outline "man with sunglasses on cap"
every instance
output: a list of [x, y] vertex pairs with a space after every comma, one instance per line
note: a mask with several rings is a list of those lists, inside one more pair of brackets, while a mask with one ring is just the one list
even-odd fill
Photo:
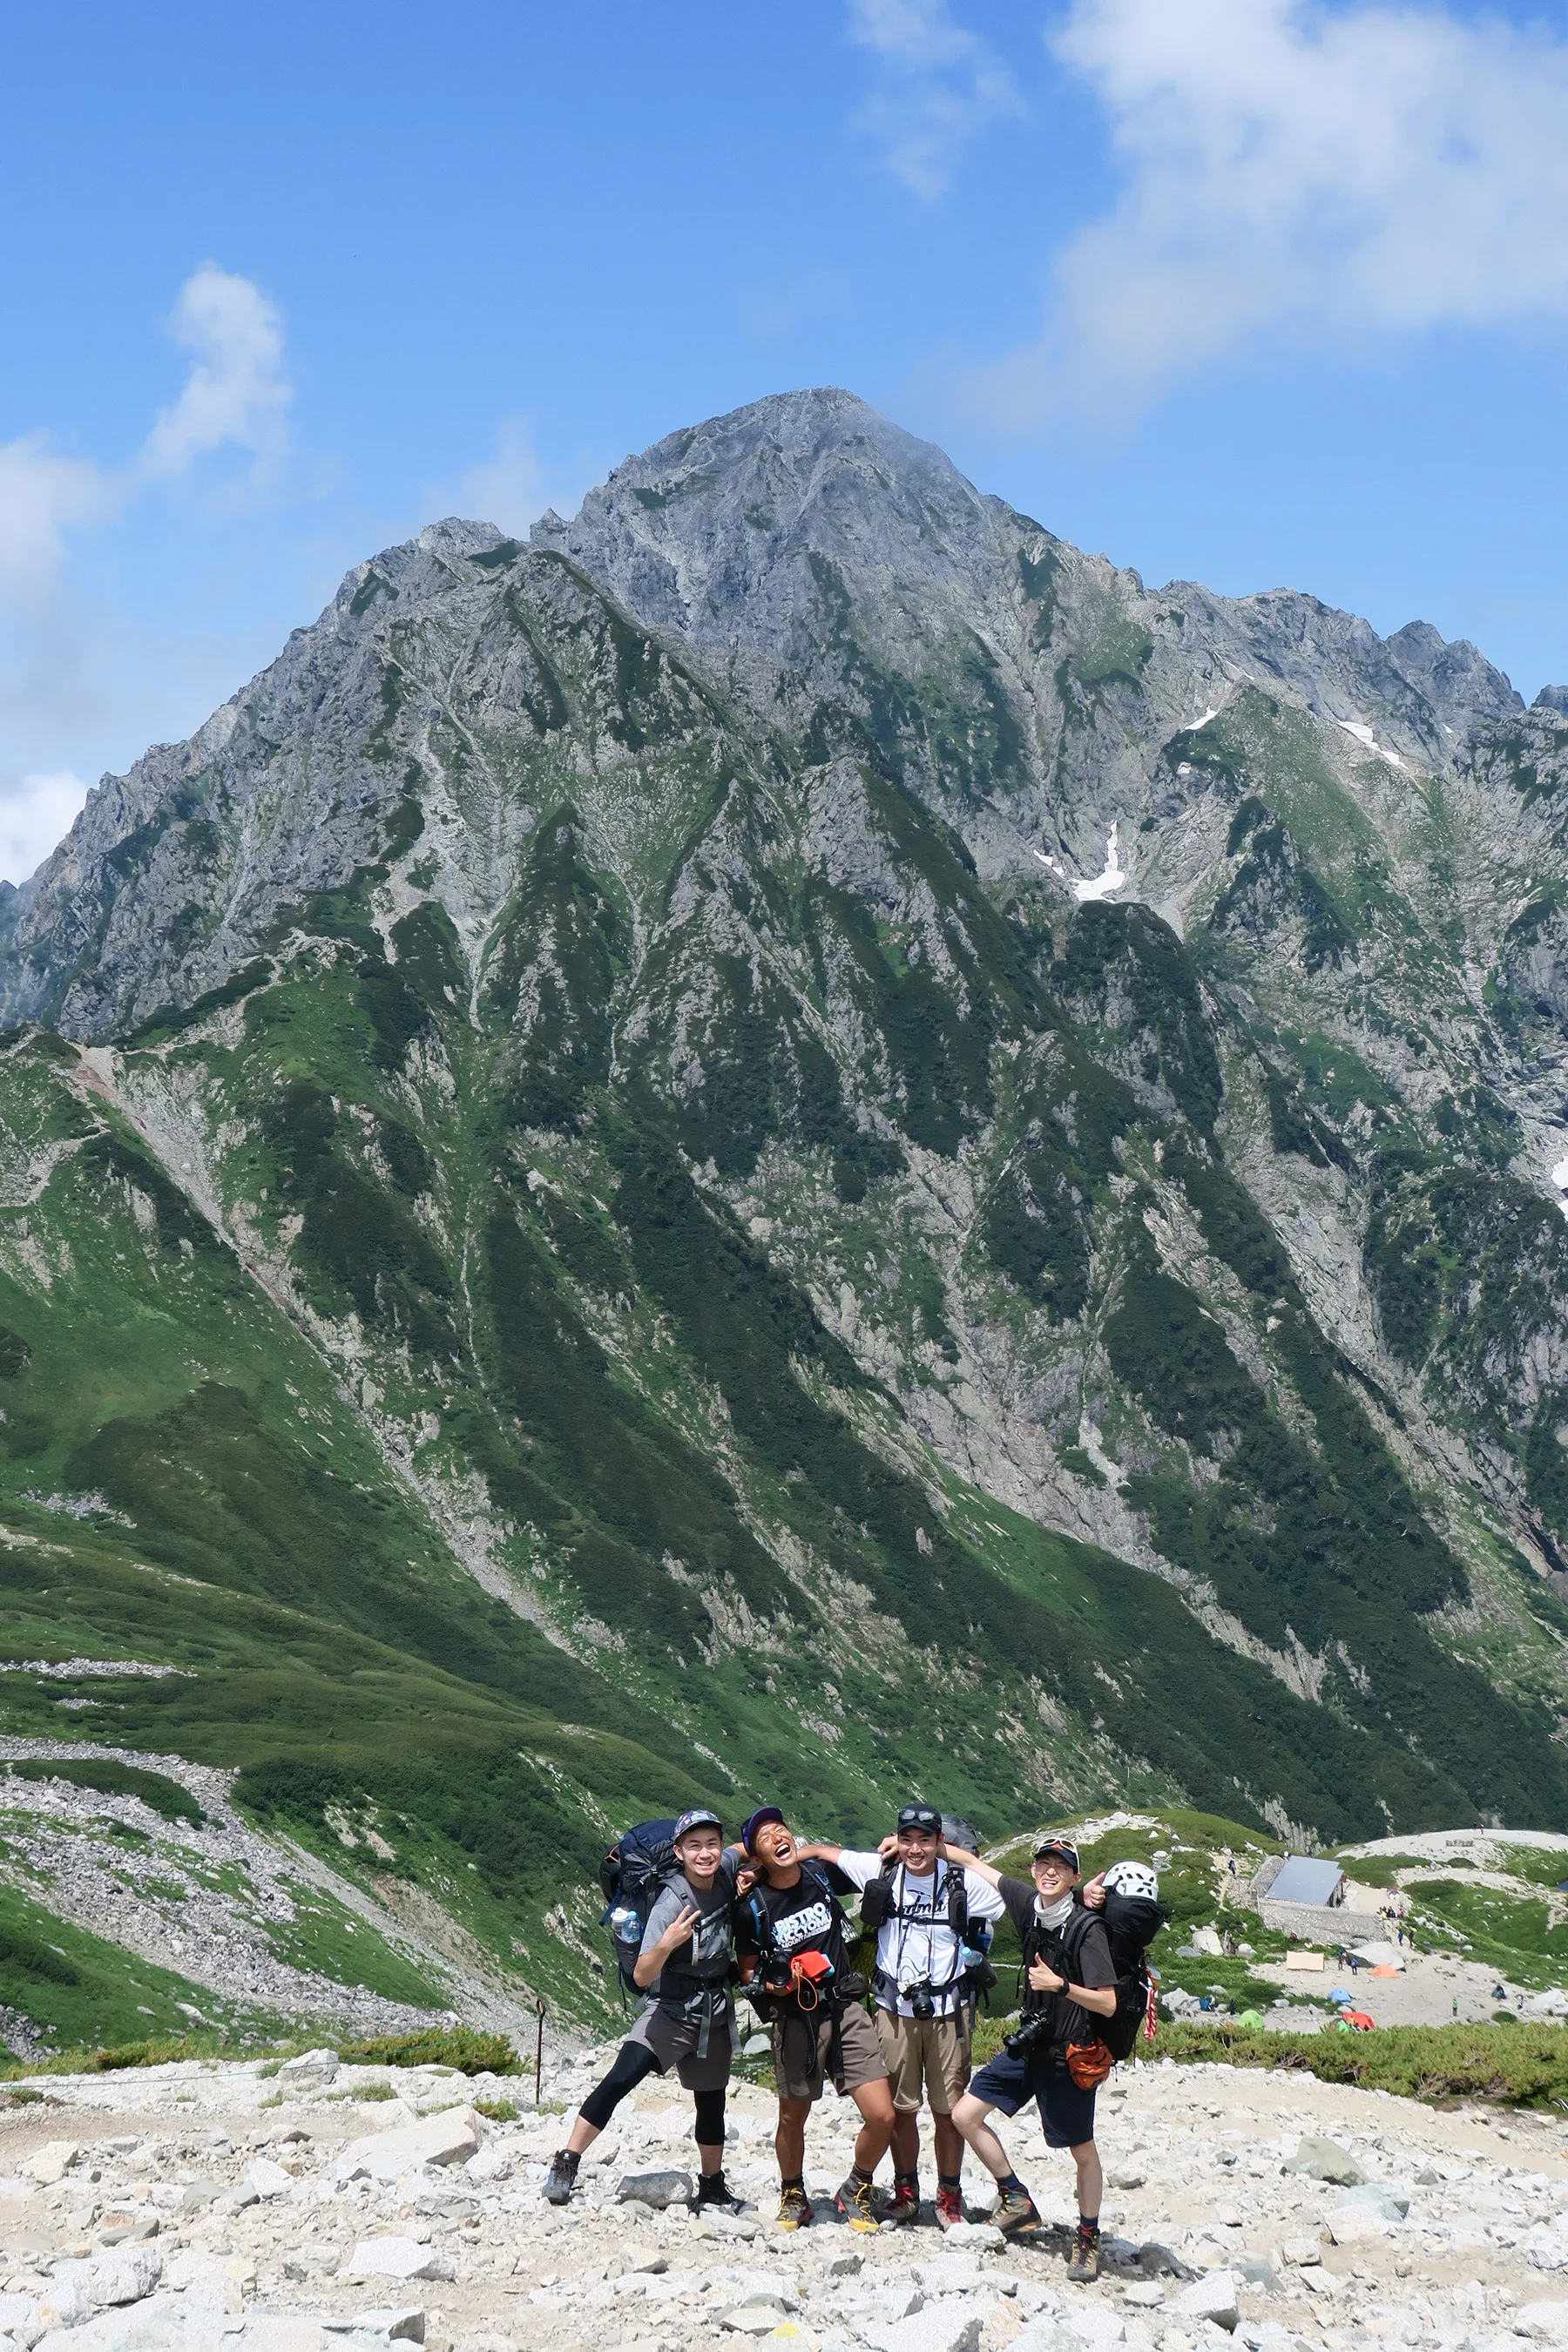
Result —
[[1102, 2174], [1094, 2137], [1095, 2086], [1079, 2086], [1068, 2063], [1068, 2049], [1095, 2043], [1097, 2019], [1114, 2015], [1117, 2004], [1115, 1967], [1098, 1907], [1105, 1901], [1100, 1880], [1079, 1896], [1080, 1857], [1070, 1838], [1052, 1835], [1037, 1845], [1032, 1863], [1033, 1885], [1002, 1874], [975, 1856], [944, 1845], [942, 1850], [995, 1888], [1021, 1939], [1027, 1986], [1020, 2028], [1009, 2040], [1026, 2046], [1004, 2051], [984, 2066], [953, 2109], [953, 2124], [998, 2183], [999, 2200], [994, 2218], [1005, 2237], [1028, 2238], [1042, 2230], [1041, 2216], [986, 2116], [993, 2107], [1011, 2118], [1032, 2096], [1036, 2101], [1048, 2147], [1068, 2147], [1075, 2161], [1079, 2220], [1068, 2275], [1077, 2283], [1090, 2283], [1100, 2274], [1100, 2227]]
[[746, 1856], [735, 1927], [742, 1979], [770, 2027], [778, 2097], [775, 2148], [781, 2173], [780, 2225], [788, 2231], [809, 2226], [815, 2218], [804, 2180], [805, 2126], [811, 2109], [831, 2078], [838, 2095], [853, 2099], [862, 2117], [850, 2174], [835, 2195], [837, 2212], [857, 2231], [870, 2231], [881, 2226], [871, 2179], [893, 2134], [894, 2111], [879, 2036], [863, 2006], [865, 1981], [850, 1969], [844, 1916], [827, 1874], [815, 1858], [805, 1862], [779, 1807], [765, 1804], [751, 1815], [742, 1831]]
[[608, 2073], [583, 2101], [565, 2147], [556, 2152], [542, 2192], [551, 2204], [567, 2204], [574, 2188], [581, 2157], [600, 2134], [621, 2101], [648, 2075], [675, 2067], [683, 2086], [693, 2094], [700, 2175], [694, 2206], [736, 2213], [748, 2210], [724, 2180], [725, 2095], [731, 2073], [734, 2017], [731, 1987], [735, 1874], [725, 1853], [721, 1824], [714, 1811], [696, 1808], [679, 1818], [672, 1837], [679, 1870], [654, 1898], [633, 1974], [649, 2000]]
[[802, 1855], [828, 1861], [866, 1895], [862, 1916], [877, 1931], [876, 2021], [891, 2085], [896, 2116], [891, 2142], [895, 2171], [893, 2193], [881, 2206], [881, 2220], [900, 2224], [919, 2220], [919, 2115], [923, 2094], [932, 2111], [938, 2178], [937, 2219], [944, 2230], [963, 2219], [960, 2186], [963, 2140], [952, 2120], [952, 2108], [969, 2080], [973, 2012], [962, 1934], [967, 1922], [1001, 1917], [1005, 1907], [991, 1874], [940, 1859], [941, 1815], [934, 1808], [915, 1801], [900, 1810], [891, 1868], [879, 1852], [857, 1852], [820, 1843], [800, 1848]]

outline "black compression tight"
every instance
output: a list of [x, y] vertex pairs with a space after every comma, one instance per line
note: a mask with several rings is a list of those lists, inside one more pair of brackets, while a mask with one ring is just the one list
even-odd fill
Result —
[[[661, 2071], [651, 2051], [643, 2043], [629, 2042], [623, 2045], [610, 2071], [580, 2104], [580, 2117], [601, 2132], [622, 2100], [651, 2074]], [[722, 2147], [724, 2141], [726, 2094], [723, 2087], [693, 2093], [696, 2114], [694, 2137], [700, 2147]]]
[[726, 2093], [722, 2086], [717, 2089], [694, 2093], [695, 2116], [694, 2138], [700, 2147], [722, 2147], [724, 2143]]
[[621, 2100], [650, 2074], [659, 2071], [656, 2057], [644, 2043], [627, 2042], [622, 2046], [610, 2071], [580, 2104], [579, 2116], [597, 2130], [603, 2130]]

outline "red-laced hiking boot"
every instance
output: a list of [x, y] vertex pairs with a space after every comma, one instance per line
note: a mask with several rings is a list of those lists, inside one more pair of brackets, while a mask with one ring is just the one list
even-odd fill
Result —
[[940, 2226], [944, 2231], [965, 2220], [961, 2192], [958, 2189], [939, 2185], [935, 2203], [935, 2216]]
[[1098, 2224], [1087, 2224], [1080, 2221], [1078, 2228], [1073, 2252], [1068, 2266], [1068, 2278], [1074, 2283], [1085, 2284], [1096, 2282], [1101, 2274], [1101, 2248]]
[[892, 2189], [883, 2194], [879, 2209], [881, 2223], [890, 2226], [903, 2226], [912, 2224], [919, 2220], [920, 2203], [918, 2182], [896, 2178]]

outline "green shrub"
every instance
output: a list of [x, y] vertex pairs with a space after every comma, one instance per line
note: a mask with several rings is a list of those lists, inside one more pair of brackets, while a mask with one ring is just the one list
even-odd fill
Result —
[[1510, 2019], [1506, 2031], [1500, 2023], [1385, 2028], [1362, 2032], [1296, 2035], [1221, 2022], [1210, 2027], [1163, 2020], [1152, 2044], [1139, 2043], [1137, 2054], [1187, 2063], [1206, 2060], [1255, 2068], [1310, 2073], [1317, 2078], [1428, 2101], [1465, 2097], [1518, 2105], [1556, 2105], [1568, 2097], [1568, 2034], [1562, 2027], [1529, 2024]]
[[481, 2033], [467, 2027], [447, 2030], [433, 2029], [415, 2033], [374, 2038], [340, 2046], [339, 2056], [347, 2063], [382, 2063], [403, 2068], [442, 2064], [469, 2075], [480, 2074], [517, 2074], [522, 2070], [510, 2040], [500, 2033]]
[[206, 1817], [191, 1791], [166, 1776], [107, 1759], [30, 1759], [13, 1761], [8, 1769], [16, 1776], [34, 1782], [56, 1779], [100, 1793], [136, 1797], [167, 1822], [184, 1821], [199, 1827]]

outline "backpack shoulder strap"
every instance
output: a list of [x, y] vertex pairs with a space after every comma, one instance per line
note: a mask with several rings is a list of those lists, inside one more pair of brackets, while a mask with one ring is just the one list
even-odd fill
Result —
[[1078, 1904], [1058, 1933], [1065, 1955], [1069, 1961], [1076, 1963], [1089, 1932], [1099, 1919], [1099, 1915], [1086, 1906]]
[[805, 1860], [801, 1863], [802, 1874], [816, 1888], [836, 1910], [841, 1908], [838, 1899], [825, 1868], [821, 1864], [813, 1860]]
[[946, 1872], [945, 1887], [949, 1927], [961, 1941], [968, 1930], [969, 1917], [966, 1877], [963, 1867], [945, 1862], [943, 1867]]

